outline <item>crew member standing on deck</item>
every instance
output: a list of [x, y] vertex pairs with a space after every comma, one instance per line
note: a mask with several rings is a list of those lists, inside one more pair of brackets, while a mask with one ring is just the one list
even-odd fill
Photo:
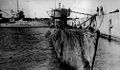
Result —
[[103, 6], [100, 6], [100, 15], [104, 15]]
[[99, 15], [99, 7], [97, 7], [97, 11], [96, 9], [97, 12], [97, 15]]

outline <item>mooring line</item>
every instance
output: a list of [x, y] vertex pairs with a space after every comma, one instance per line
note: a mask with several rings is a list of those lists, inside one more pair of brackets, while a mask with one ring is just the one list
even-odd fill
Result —
[[95, 47], [95, 52], [93, 58], [91, 69], [92, 70], [93, 70], [94, 65], [95, 61], [95, 59], [97, 51], [98, 43], [100, 35], [100, 31], [97, 31], [97, 37]]

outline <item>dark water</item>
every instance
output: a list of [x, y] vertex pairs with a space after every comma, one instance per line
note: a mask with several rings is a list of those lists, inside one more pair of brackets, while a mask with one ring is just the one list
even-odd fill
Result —
[[[53, 67], [56, 67], [54, 66], [54, 62], [55, 56], [53, 54], [52, 49], [49, 45], [48, 41], [45, 37], [46, 32], [51, 29], [47, 28], [0, 28], [0, 70], [47, 70], [51, 69], [53, 70]], [[108, 40], [101, 38], [100, 37], [98, 47], [97, 54], [94, 67], [94, 70], [120, 70], [120, 53], [119, 55], [120, 49], [120, 43], [113, 42], [109, 42]], [[58, 70], [56, 69], [54, 69], [54, 70]]]
[[49, 66], [49, 60], [51, 56], [51, 48], [50, 48], [47, 40], [44, 36], [47, 30], [50, 30], [46, 28], [0, 28], [0, 70], [46, 70], [46, 68], [49, 68], [45, 66]]
[[[49, 46], [49, 44], [47, 38], [45, 38], [46, 32], [51, 29], [47, 28], [0, 28], [0, 70], [60, 70], [56, 68], [58, 68], [57, 60], [56, 62], [56, 57], [54, 53], [56, 52], [52, 51], [53, 48]], [[67, 67], [67, 69], [68, 70], [68, 68], [70, 68], [69, 70], [77, 70], [72, 67], [68, 66], [68, 64], [62, 63], [61, 66], [63, 67]], [[62, 68], [61, 70], [63, 70]], [[66, 70], [65, 68], [64, 70]]]

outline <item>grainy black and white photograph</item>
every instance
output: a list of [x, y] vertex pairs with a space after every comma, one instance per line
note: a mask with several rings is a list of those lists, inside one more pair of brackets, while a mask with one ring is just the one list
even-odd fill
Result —
[[120, 17], [119, 13], [120, 5], [120, 0], [0, 0], [0, 70], [120, 70]]

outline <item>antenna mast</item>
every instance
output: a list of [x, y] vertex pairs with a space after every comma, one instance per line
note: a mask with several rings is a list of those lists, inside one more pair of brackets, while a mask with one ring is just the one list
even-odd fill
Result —
[[56, 8], [56, 0], [55, 1], [55, 10]]
[[18, 0], [17, 1], [17, 13], [19, 10], [19, 5]]

